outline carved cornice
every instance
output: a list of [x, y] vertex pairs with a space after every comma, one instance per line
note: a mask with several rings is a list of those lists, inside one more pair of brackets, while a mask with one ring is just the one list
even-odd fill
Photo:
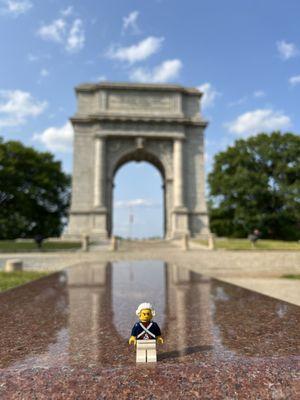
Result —
[[184, 133], [168, 132], [162, 132], [160, 133], [158, 132], [154, 134], [150, 132], [125, 132], [121, 130], [119, 131], [111, 131], [111, 132], [103, 130], [104, 131], [102, 131], [98, 133], [94, 133], [93, 136], [95, 138], [111, 138], [115, 137], [122, 138], [141, 138], [158, 140], [161, 139], [174, 139], [185, 140], [185, 136]]
[[187, 126], [199, 126], [205, 128], [207, 127], [208, 123], [207, 121], [199, 119], [183, 118], [184, 117], [160, 116], [138, 115], [116, 115], [98, 114], [82, 115], [78, 114], [70, 119], [72, 123], [91, 123], [107, 121], [112, 122], [138, 122], [150, 124], [152, 123], [171, 124], [179, 124]]
[[76, 92], [91, 92], [103, 89], [116, 90], [126, 90], [149, 91], [165, 91], [178, 92], [182, 93], [196, 96], [201, 97], [202, 93], [198, 89], [189, 87], [184, 87], [180, 85], [164, 84], [147, 84], [137, 83], [115, 82], [102, 82], [98, 83], [85, 83], [80, 85], [75, 88]]

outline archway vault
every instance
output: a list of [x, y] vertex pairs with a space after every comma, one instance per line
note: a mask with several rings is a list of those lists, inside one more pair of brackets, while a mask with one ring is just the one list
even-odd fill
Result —
[[71, 120], [74, 128], [74, 159], [72, 189], [72, 199], [68, 229], [65, 236], [75, 238], [87, 233], [95, 240], [108, 238], [112, 231], [112, 196], [114, 175], [121, 166], [130, 161], [147, 161], [159, 170], [163, 179], [165, 199], [165, 228], [166, 238], [176, 238], [186, 234], [193, 236], [207, 236], [209, 232], [208, 220], [204, 192], [204, 174], [203, 137], [206, 124], [199, 113], [199, 101], [202, 94], [196, 89], [172, 85], [99, 83], [82, 85], [76, 88], [78, 103], [78, 111]]
[[110, 207], [108, 210], [108, 231], [109, 235], [113, 232], [113, 228], [112, 221], [114, 220], [113, 215], [113, 197], [115, 185], [115, 178], [118, 172], [122, 167], [131, 162], [145, 162], [151, 165], [158, 171], [162, 181], [163, 199], [163, 236], [164, 238], [168, 237], [168, 217], [169, 217], [166, 213], [166, 199], [165, 168], [161, 160], [154, 154], [147, 151], [143, 147], [139, 147], [129, 152], [120, 157], [120, 158], [115, 165], [112, 165], [112, 177], [108, 181], [108, 185], [107, 192], [110, 196]]
[[120, 158], [114, 167], [113, 176], [115, 176], [118, 170], [125, 164], [132, 161], [140, 162], [145, 161], [143, 162], [147, 162], [157, 168], [157, 169], [160, 173], [163, 180], [165, 179], [165, 170], [164, 166], [162, 162], [156, 155], [151, 153], [147, 151], [143, 148], [138, 148], [134, 150], [130, 152], [129, 152], [121, 157]]

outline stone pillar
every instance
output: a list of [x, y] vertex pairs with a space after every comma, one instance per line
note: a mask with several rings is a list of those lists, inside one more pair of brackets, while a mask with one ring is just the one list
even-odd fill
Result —
[[94, 207], [98, 208], [104, 207], [105, 199], [104, 200], [105, 184], [105, 139], [101, 137], [95, 137], [95, 151], [94, 174]]
[[106, 173], [105, 166], [106, 162], [105, 151], [105, 138], [100, 136], [95, 136], [95, 145], [94, 168], [94, 204], [92, 236], [92, 240], [107, 239], [108, 235], [107, 228], [107, 214], [105, 193], [106, 191]]
[[111, 241], [111, 250], [113, 251], [117, 251], [118, 249], [119, 242], [117, 237], [116, 236], [112, 236]]
[[188, 225], [188, 211], [184, 204], [184, 187], [183, 174], [183, 141], [180, 139], [175, 139], [173, 145], [173, 192], [174, 198], [173, 202], [174, 206], [173, 211], [172, 237], [175, 238], [182, 237], [187, 234], [189, 234]]
[[82, 245], [81, 247], [83, 252], [84, 250], [85, 252], [89, 251], [89, 236], [87, 235], [82, 235], [82, 243], [81, 241]]
[[9, 272], [22, 271], [23, 269], [23, 264], [22, 260], [16, 259], [9, 259], [11, 260], [7, 260], [4, 267], [4, 272]]
[[173, 200], [174, 202], [173, 195], [173, 179], [167, 178], [165, 179], [164, 188], [164, 192], [165, 190], [164, 197], [165, 199], [164, 204], [165, 224], [165, 239], [171, 239], [172, 237], [172, 214]]
[[183, 154], [182, 156], [183, 149], [182, 140], [180, 140], [176, 139], [177, 140], [174, 140], [173, 150], [173, 154], [174, 176], [174, 205], [176, 208], [179, 207], [183, 207]]
[[112, 230], [113, 226], [113, 194], [114, 186], [115, 186], [112, 180], [112, 179], [107, 176], [106, 183], [106, 193], [105, 202], [107, 213], [107, 230], [108, 238], [110, 238], [111, 239], [113, 234]]
[[215, 248], [215, 235], [213, 234], [209, 234], [208, 237], [208, 249], [210, 250], [214, 250]]

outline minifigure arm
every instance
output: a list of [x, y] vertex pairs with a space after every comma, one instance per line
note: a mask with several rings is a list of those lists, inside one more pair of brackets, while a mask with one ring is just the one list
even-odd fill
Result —
[[131, 336], [129, 340], [129, 345], [132, 344], [136, 345], [136, 342], [137, 340], [135, 336]]
[[156, 336], [156, 340], [158, 344], [163, 344], [164, 341], [161, 335], [161, 331], [157, 323], [154, 322], [154, 332]]
[[132, 344], [136, 345], [136, 343], [137, 339], [136, 339], [138, 332], [137, 327], [138, 329], [138, 324], [136, 323], [133, 327], [131, 333], [131, 335], [129, 339], [129, 344]]
[[157, 343], [162, 344], [163, 344], [164, 341], [162, 337], [161, 336], [157, 336], [156, 341], [157, 339]]

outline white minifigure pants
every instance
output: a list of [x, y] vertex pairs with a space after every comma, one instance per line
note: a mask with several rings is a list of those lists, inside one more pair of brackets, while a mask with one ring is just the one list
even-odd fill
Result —
[[137, 340], [136, 351], [136, 362], [157, 362], [156, 341], [157, 340]]

